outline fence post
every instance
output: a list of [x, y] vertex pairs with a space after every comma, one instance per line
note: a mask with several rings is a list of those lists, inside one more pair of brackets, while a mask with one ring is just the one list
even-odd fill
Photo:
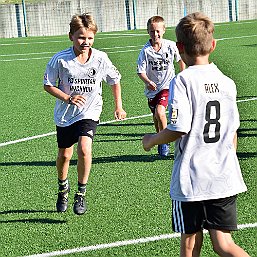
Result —
[[26, 11], [25, 0], [22, 0], [23, 13], [24, 23], [25, 37], [27, 37], [28, 36], [27, 31], [27, 20]]
[[229, 14], [229, 21], [233, 21], [233, 17], [232, 8], [232, 0], [228, 0]]
[[130, 30], [131, 30], [130, 16], [129, 1], [130, 0], [125, 0], [126, 15], [127, 25], [127, 29]]
[[238, 0], [235, 0], [235, 9], [236, 21], [238, 21]]
[[136, 0], [133, 0], [133, 12], [134, 26], [134, 30], [138, 29], [137, 28], [136, 21]]
[[21, 26], [20, 17], [19, 4], [15, 4], [16, 19], [17, 26], [18, 36], [18, 37], [22, 37]]

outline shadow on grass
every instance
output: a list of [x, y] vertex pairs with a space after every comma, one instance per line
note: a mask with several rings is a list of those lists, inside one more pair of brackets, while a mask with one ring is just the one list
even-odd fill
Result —
[[242, 159], [253, 158], [257, 157], [257, 152], [249, 152], [245, 153], [239, 152], [237, 153], [238, 159]]
[[[127, 134], [120, 134], [116, 133], [102, 134], [98, 133], [98, 135], [97, 133], [94, 139], [94, 142], [100, 142], [98, 143], [109, 142], [122, 142], [122, 143], [126, 142], [139, 141], [141, 142], [143, 137], [145, 134], [133, 134], [129, 135], [129, 136], [130, 137], [134, 136], [135, 137], [141, 137], [139, 138], [132, 138], [134, 139], [128, 138], [120, 138], [123, 137], [128, 137], [128, 136]], [[117, 137], [112, 139], [107, 139], [97, 138], [101, 136], [108, 137], [112, 136], [113, 137]], [[119, 137], [119, 139], [116, 138]]]
[[[24, 218], [26, 219], [20, 218], [22, 219], [1, 220], [0, 219], [0, 224], [15, 223], [33, 223], [50, 224], [61, 224], [66, 223], [66, 221], [47, 218]], [[1, 216], [1, 215], [14, 214], [24, 214], [43, 213], [54, 213], [57, 211], [34, 210], [6, 210], [8, 211], [4, 211], [0, 212], [0, 218]]]
[[63, 220], [57, 220], [46, 218], [35, 218], [29, 219], [29, 218], [27, 219], [23, 219], [9, 220], [1, 221], [0, 219], [0, 224], [18, 223], [33, 223], [50, 224], [63, 224], [67, 222]]
[[246, 45], [242, 45], [242, 46], [247, 47], [257, 47], [257, 44], [250, 44]]
[[[95, 164], [105, 163], [126, 162], [152, 162], [162, 160], [174, 159], [174, 155], [170, 155], [166, 157], [162, 157], [158, 155], [119, 155], [121, 156], [116, 156], [98, 157], [94, 157], [92, 163]], [[0, 166], [7, 166], [5, 167], [12, 166], [51, 166], [55, 167], [56, 163], [55, 161], [33, 161], [29, 162], [24, 161], [26, 162], [8, 162], [0, 163]], [[71, 160], [70, 165], [77, 165], [77, 160]]]
[[126, 123], [126, 119], [123, 123], [123, 121], [119, 121], [112, 123], [103, 123], [101, 124], [100, 122], [99, 126], [104, 127], [130, 127], [145, 126], [154, 126], [153, 122], [137, 123]]

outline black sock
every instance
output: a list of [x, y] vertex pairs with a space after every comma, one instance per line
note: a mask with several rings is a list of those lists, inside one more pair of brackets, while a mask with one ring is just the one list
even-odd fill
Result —
[[58, 179], [59, 191], [60, 192], [68, 191], [69, 187], [68, 179], [62, 180]]
[[88, 184], [83, 184], [79, 182], [78, 183], [78, 192], [84, 195], [85, 195], [86, 191], [86, 185]]

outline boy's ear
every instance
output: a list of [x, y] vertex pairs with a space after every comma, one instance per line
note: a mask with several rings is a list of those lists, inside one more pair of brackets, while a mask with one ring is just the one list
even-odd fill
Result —
[[211, 49], [211, 53], [212, 52], [215, 50], [217, 42], [214, 38], [212, 41]]
[[184, 46], [182, 42], [176, 42], [176, 45], [179, 51], [179, 53], [184, 53]]
[[71, 33], [69, 31], [69, 38], [72, 42], [73, 40], [73, 38]]

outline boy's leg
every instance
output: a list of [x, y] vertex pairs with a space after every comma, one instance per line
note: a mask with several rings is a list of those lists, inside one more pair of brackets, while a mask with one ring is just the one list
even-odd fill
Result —
[[181, 234], [180, 253], [180, 257], [199, 257], [200, 255], [203, 239], [203, 233], [204, 232], [200, 231], [193, 234]]
[[184, 202], [172, 200], [172, 223], [173, 231], [181, 234], [180, 257], [199, 257], [202, 245], [203, 240], [203, 236], [202, 227], [204, 216], [204, 211], [203, 207], [202, 202]]
[[85, 197], [86, 191], [86, 187], [88, 180], [91, 168], [92, 160], [92, 142], [93, 142], [92, 138], [86, 136], [82, 136], [79, 138], [77, 150], [78, 158], [77, 168], [78, 178], [78, 190], [74, 198], [74, 205], [73, 207], [74, 213], [80, 215], [85, 213], [87, 208], [86, 205]]
[[66, 148], [59, 148], [56, 164], [58, 175], [58, 181], [59, 187], [58, 198], [56, 204], [56, 208], [58, 212], [64, 212], [67, 210], [68, 206], [68, 194], [70, 190], [69, 186], [68, 177], [68, 172], [70, 160], [72, 156], [73, 152], [73, 145], [72, 147]]
[[230, 231], [237, 230], [236, 200], [237, 196], [235, 195], [229, 197], [204, 201], [205, 208], [206, 220], [204, 226], [204, 228], [208, 229], [210, 234], [211, 239], [214, 251], [220, 256], [225, 257], [250, 257], [245, 251], [235, 244], [231, 236]]
[[209, 232], [211, 239], [214, 251], [220, 256], [223, 257], [250, 257], [244, 250], [234, 243], [233, 239], [232, 239], [230, 231], [220, 230], [210, 229]]
[[155, 117], [158, 123], [159, 131], [160, 131], [166, 128], [167, 126], [166, 108], [165, 106], [164, 106], [159, 104], [156, 106], [155, 113]]
[[[157, 126], [159, 131], [158, 132], [166, 128], [167, 126], [166, 108], [166, 107], [160, 104], [158, 104], [155, 109], [155, 117]], [[168, 156], [170, 151], [169, 149], [169, 145], [167, 144], [161, 144], [163, 145], [158, 145], [158, 153], [162, 156]]]
[[153, 115], [153, 120], [156, 132], [156, 133], [160, 132], [158, 120], [156, 118], [154, 113]]
[[68, 171], [71, 158], [73, 154], [73, 146], [72, 146], [68, 148], [59, 148], [58, 152], [57, 161], [56, 159], [56, 164], [58, 175], [58, 179], [62, 180], [66, 180], [68, 175]]
[[[168, 104], [169, 89], [164, 89], [157, 94], [155, 98], [155, 112], [154, 110], [155, 117], [156, 121], [157, 120], [158, 126], [159, 132], [167, 127], [167, 123], [166, 108]], [[167, 144], [163, 144], [158, 146], [158, 151], [161, 156], [168, 156], [170, 151], [169, 149], [169, 145]]]
[[82, 184], [86, 184], [88, 181], [89, 176], [91, 168], [92, 160], [92, 139], [89, 137], [85, 136], [81, 136], [79, 139], [77, 150], [78, 158], [77, 168], [78, 176], [78, 182]]

